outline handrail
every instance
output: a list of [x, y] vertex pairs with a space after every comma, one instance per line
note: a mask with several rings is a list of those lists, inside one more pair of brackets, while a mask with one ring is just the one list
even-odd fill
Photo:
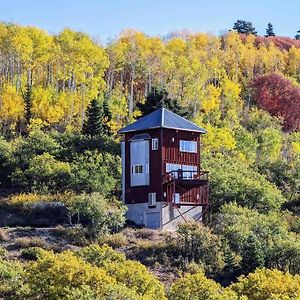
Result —
[[[208, 180], [208, 176], [209, 172], [208, 171], [200, 170], [199, 172], [197, 171], [191, 170], [187, 170], [177, 169], [179, 170], [174, 170], [164, 173], [163, 177], [166, 182], [170, 181], [174, 179], [197, 179]], [[185, 172], [186, 173], [190, 174], [190, 176], [184, 176]]]

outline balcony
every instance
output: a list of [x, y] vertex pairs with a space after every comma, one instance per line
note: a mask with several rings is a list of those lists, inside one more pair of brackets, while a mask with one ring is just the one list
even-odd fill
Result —
[[209, 192], [208, 177], [208, 171], [195, 171], [178, 169], [168, 172], [163, 175], [164, 189], [166, 194], [166, 198], [167, 202], [171, 204], [176, 206], [187, 205], [208, 205], [208, 196]]

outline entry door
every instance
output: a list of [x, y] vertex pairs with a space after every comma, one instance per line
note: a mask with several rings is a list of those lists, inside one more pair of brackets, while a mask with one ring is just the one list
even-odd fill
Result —
[[149, 140], [140, 140], [138, 141], [132, 141], [130, 144], [130, 150], [131, 170], [131, 186], [140, 186], [149, 185]]

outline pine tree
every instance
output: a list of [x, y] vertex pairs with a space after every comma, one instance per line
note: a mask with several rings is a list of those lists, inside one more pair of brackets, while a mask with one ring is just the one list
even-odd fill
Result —
[[265, 263], [265, 254], [264, 252], [261, 244], [257, 237], [251, 234], [248, 238], [245, 245], [244, 245], [242, 253], [242, 258], [243, 256], [241, 263], [242, 273], [248, 273], [253, 272], [256, 268], [261, 267], [263, 267]]
[[146, 115], [157, 109], [161, 108], [162, 107], [166, 108], [179, 115], [188, 118], [190, 115], [190, 110], [184, 107], [179, 104], [177, 99], [174, 99], [168, 98], [168, 94], [164, 89], [156, 88], [152, 88], [151, 92], [147, 95], [145, 103], [138, 103], [137, 106], [140, 110], [142, 112], [142, 116]]
[[295, 39], [300, 40], [300, 30], [298, 30], [296, 36], [295, 34]]
[[32, 116], [32, 111], [31, 113], [32, 105], [32, 88], [30, 84], [28, 82], [26, 85], [25, 91], [23, 94], [25, 114], [26, 126], [29, 126]]
[[254, 27], [251, 22], [250, 22], [243, 20], [237, 20], [234, 24], [233, 29], [235, 30], [239, 33], [244, 34], [250, 34], [257, 35], [257, 33]]
[[269, 24], [268, 22], [266, 30], [266, 34], [265, 37], [275, 36], [274, 29], [273, 31], [273, 26], [270, 22]]
[[93, 99], [90, 103], [87, 109], [86, 114], [86, 119], [83, 125], [83, 129], [82, 130], [83, 134], [88, 135], [92, 137], [97, 136], [103, 134], [102, 113], [102, 109], [101, 107], [98, 99]]
[[103, 102], [102, 109], [102, 115], [103, 129], [103, 133], [107, 135], [111, 135], [111, 130], [109, 126], [109, 123], [112, 119], [112, 115], [108, 105], [108, 100], [106, 97]]

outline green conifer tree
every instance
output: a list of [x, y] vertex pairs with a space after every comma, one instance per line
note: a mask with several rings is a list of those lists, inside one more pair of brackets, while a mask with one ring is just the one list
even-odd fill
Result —
[[241, 263], [242, 273], [249, 273], [254, 271], [255, 269], [259, 267], [263, 267], [265, 263], [265, 254], [262, 247], [261, 243], [257, 238], [255, 235], [251, 234], [248, 238], [243, 248], [242, 253], [242, 259]]
[[32, 105], [32, 86], [28, 83], [27, 82], [24, 93], [23, 94], [24, 104], [25, 116], [26, 126], [29, 126], [32, 116], [32, 111], [31, 113]]
[[257, 32], [251, 22], [250, 22], [243, 20], [237, 20], [234, 24], [233, 29], [237, 31], [239, 33], [248, 35], [249, 34], [257, 35]]
[[168, 93], [163, 89], [157, 88], [152, 88], [151, 92], [147, 95], [145, 103], [138, 103], [137, 106], [140, 110], [142, 112], [142, 116], [146, 115], [162, 107], [166, 108], [179, 115], [188, 118], [191, 114], [190, 110], [189, 109], [184, 107], [179, 104], [177, 99], [172, 99], [168, 97]]
[[101, 107], [98, 99], [93, 99], [90, 103], [87, 109], [86, 114], [86, 118], [83, 125], [83, 129], [82, 130], [83, 134], [88, 135], [92, 137], [97, 136], [103, 134], [102, 113], [102, 109]]
[[275, 35], [274, 31], [273, 26], [270, 22], [269, 24], [268, 22], [266, 30], [266, 34], [265, 37], [275, 36]]
[[109, 99], [105, 98], [102, 105], [102, 115], [103, 129], [103, 133], [107, 135], [111, 135], [111, 130], [109, 126], [109, 123], [112, 119], [112, 115], [108, 105], [108, 100]]
[[295, 34], [295, 39], [300, 40], [300, 30], [298, 30], [296, 36]]

